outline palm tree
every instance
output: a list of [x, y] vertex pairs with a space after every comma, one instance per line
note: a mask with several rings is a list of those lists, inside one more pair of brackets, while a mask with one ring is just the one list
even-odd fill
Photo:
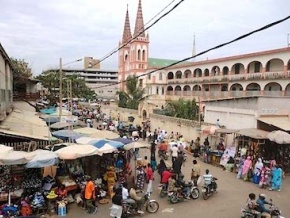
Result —
[[180, 118], [186, 119], [190, 119], [192, 120], [197, 118], [198, 114], [198, 106], [196, 103], [195, 99], [191, 100], [185, 100], [182, 98], [178, 99], [180, 100], [174, 101], [170, 101], [167, 103], [165, 108], [167, 112], [167, 115]]
[[125, 91], [121, 91], [117, 94], [119, 94], [119, 102], [118, 106], [121, 107], [132, 109], [138, 109], [139, 102], [142, 100], [143, 100], [143, 96], [145, 92], [145, 89], [138, 86], [138, 78], [134, 75], [132, 75], [127, 78], [125, 86], [127, 86], [126, 87]]

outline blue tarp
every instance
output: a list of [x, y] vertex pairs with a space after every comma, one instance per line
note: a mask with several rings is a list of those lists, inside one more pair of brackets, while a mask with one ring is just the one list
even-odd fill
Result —
[[129, 144], [133, 142], [133, 140], [126, 138], [114, 138], [116, 139], [112, 139], [110, 140], [115, 141], [123, 143], [124, 145]]
[[98, 148], [100, 149], [107, 144], [115, 148], [119, 148], [124, 146], [125, 145], [121, 142], [114, 141], [108, 140], [96, 140], [89, 142], [89, 144], [93, 145]]
[[83, 136], [82, 135], [73, 131], [74, 130], [61, 130], [53, 132], [52, 131], [52, 135], [57, 138], [64, 140], [72, 139], [74, 140], [79, 138]]
[[52, 114], [56, 112], [56, 109], [53, 107], [49, 108], [48, 108], [40, 110], [41, 113], [46, 114]]

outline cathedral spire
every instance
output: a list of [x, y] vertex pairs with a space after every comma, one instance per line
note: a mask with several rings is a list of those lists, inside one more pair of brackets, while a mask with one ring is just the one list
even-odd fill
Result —
[[[144, 31], [144, 23], [143, 18], [142, 5], [141, 0], [139, 0], [138, 8], [137, 13], [135, 25], [134, 36], [136, 36], [141, 33], [140, 32]], [[141, 37], [145, 37], [145, 32], [144, 32], [139, 36]]]
[[127, 9], [126, 13], [125, 22], [123, 34], [122, 43], [126, 43], [130, 40], [132, 39], [131, 29], [130, 26], [129, 14], [128, 7], [128, 3], [127, 5]]

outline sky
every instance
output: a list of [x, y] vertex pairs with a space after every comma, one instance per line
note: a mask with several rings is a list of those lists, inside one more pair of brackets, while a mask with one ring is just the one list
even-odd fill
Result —
[[[28, 62], [34, 75], [38, 75], [44, 70], [58, 66], [60, 56], [65, 64], [86, 56], [97, 58], [102, 58], [118, 46], [118, 42], [122, 39], [126, 9], [128, 4], [132, 32], [134, 27], [137, 10], [138, 0], [27, 0], [0, 0], [0, 42], [10, 57], [20, 58]], [[284, 0], [202, 0], [185, 0], [177, 8], [148, 30], [150, 37], [150, 43], [149, 56], [153, 58], [161, 58], [178, 60], [191, 56], [192, 52], [194, 33], [196, 38], [196, 49], [197, 53], [256, 29], [290, 15], [290, 0]], [[287, 46], [287, 36], [290, 32], [290, 19], [283, 23], [233, 44], [198, 57], [196, 60], [203, 60], [285, 47]], [[145, 24], [173, 0], [142, 0], [144, 22]], [[117, 70], [118, 56], [114, 55], [101, 63], [101, 69]], [[76, 63], [65, 66], [71, 68], [81, 68], [83, 63]], [[180, 0], [175, 0], [167, 10], [174, 6]]]

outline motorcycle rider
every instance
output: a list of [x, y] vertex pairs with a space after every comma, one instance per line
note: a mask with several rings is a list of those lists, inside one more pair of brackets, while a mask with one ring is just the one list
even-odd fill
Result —
[[158, 153], [160, 157], [162, 154], [166, 155], [167, 149], [167, 145], [164, 140], [163, 140], [160, 145], [159, 148], [159, 150]]
[[257, 212], [257, 206], [258, 206], [256, 202], [255, 203], [256, 195], [254, 193], [250, 193], [249, 196], [248, 201], [247, 199], [246, 209], [250, 212], [256, 216], [256, 218], [261, 218], [261, 214], [258, 210]]
[[208, 185], [212, 191], [213, 189], [214, 193], [215, 191], [216, 193], [217, 185], [215, 181], [214, 178], [210, 173], [209, 175], [209, 170], [207, 169], [206, 168], [205, 175], [203, 175], [203, 177], [205, 185]]
[[139, 193], [135, 190], [137, 190], [137, 186], [135, 185], [134, 187], [130, 188], [129, 193], [130, 198], [134, 200], [137, 204], [137, 211], [138, 209], [137, 213], [141, 214], [145, 213], [142, 210], [142, 206], [143, 200], [142, 202], [142, 197], [138, 196], [137, 193]]
[[129, 203], [130, 204], [134, 204], [135, 202], [135, 200], [134, 200], [130, 198], [129, 199], [128, 184], [125, 182], [124, 181], [122, 188], [122, 196], [123, 202]]
[[167, 190], [169, 192], [174, 191], [174, 190], [176, 186], [176, 179], [174, 178], [176, 178], [175, 174], [172, 174], [168, 181], [168, 185]]
[[177, 181], [176, 182], [176, 186], [181, 188], [181, 190], [183, 193], [184, 198], [189, 199], [190, 199], [190, 189], [186, 184], [184, 180], [184, 175], [182, 174], [181, 173], [178, 177]]
[[266, 195], [264, 194], [260, 194], [258, 199], [256, 203], [257, 203], [258, 207], [257, 205], [257, 211], [261, 213], [262, 217], [269, 218], [271, 218], [271, 211], [265, 207], [265, 204], [273, 205], [265, 200], [266, 199]]

